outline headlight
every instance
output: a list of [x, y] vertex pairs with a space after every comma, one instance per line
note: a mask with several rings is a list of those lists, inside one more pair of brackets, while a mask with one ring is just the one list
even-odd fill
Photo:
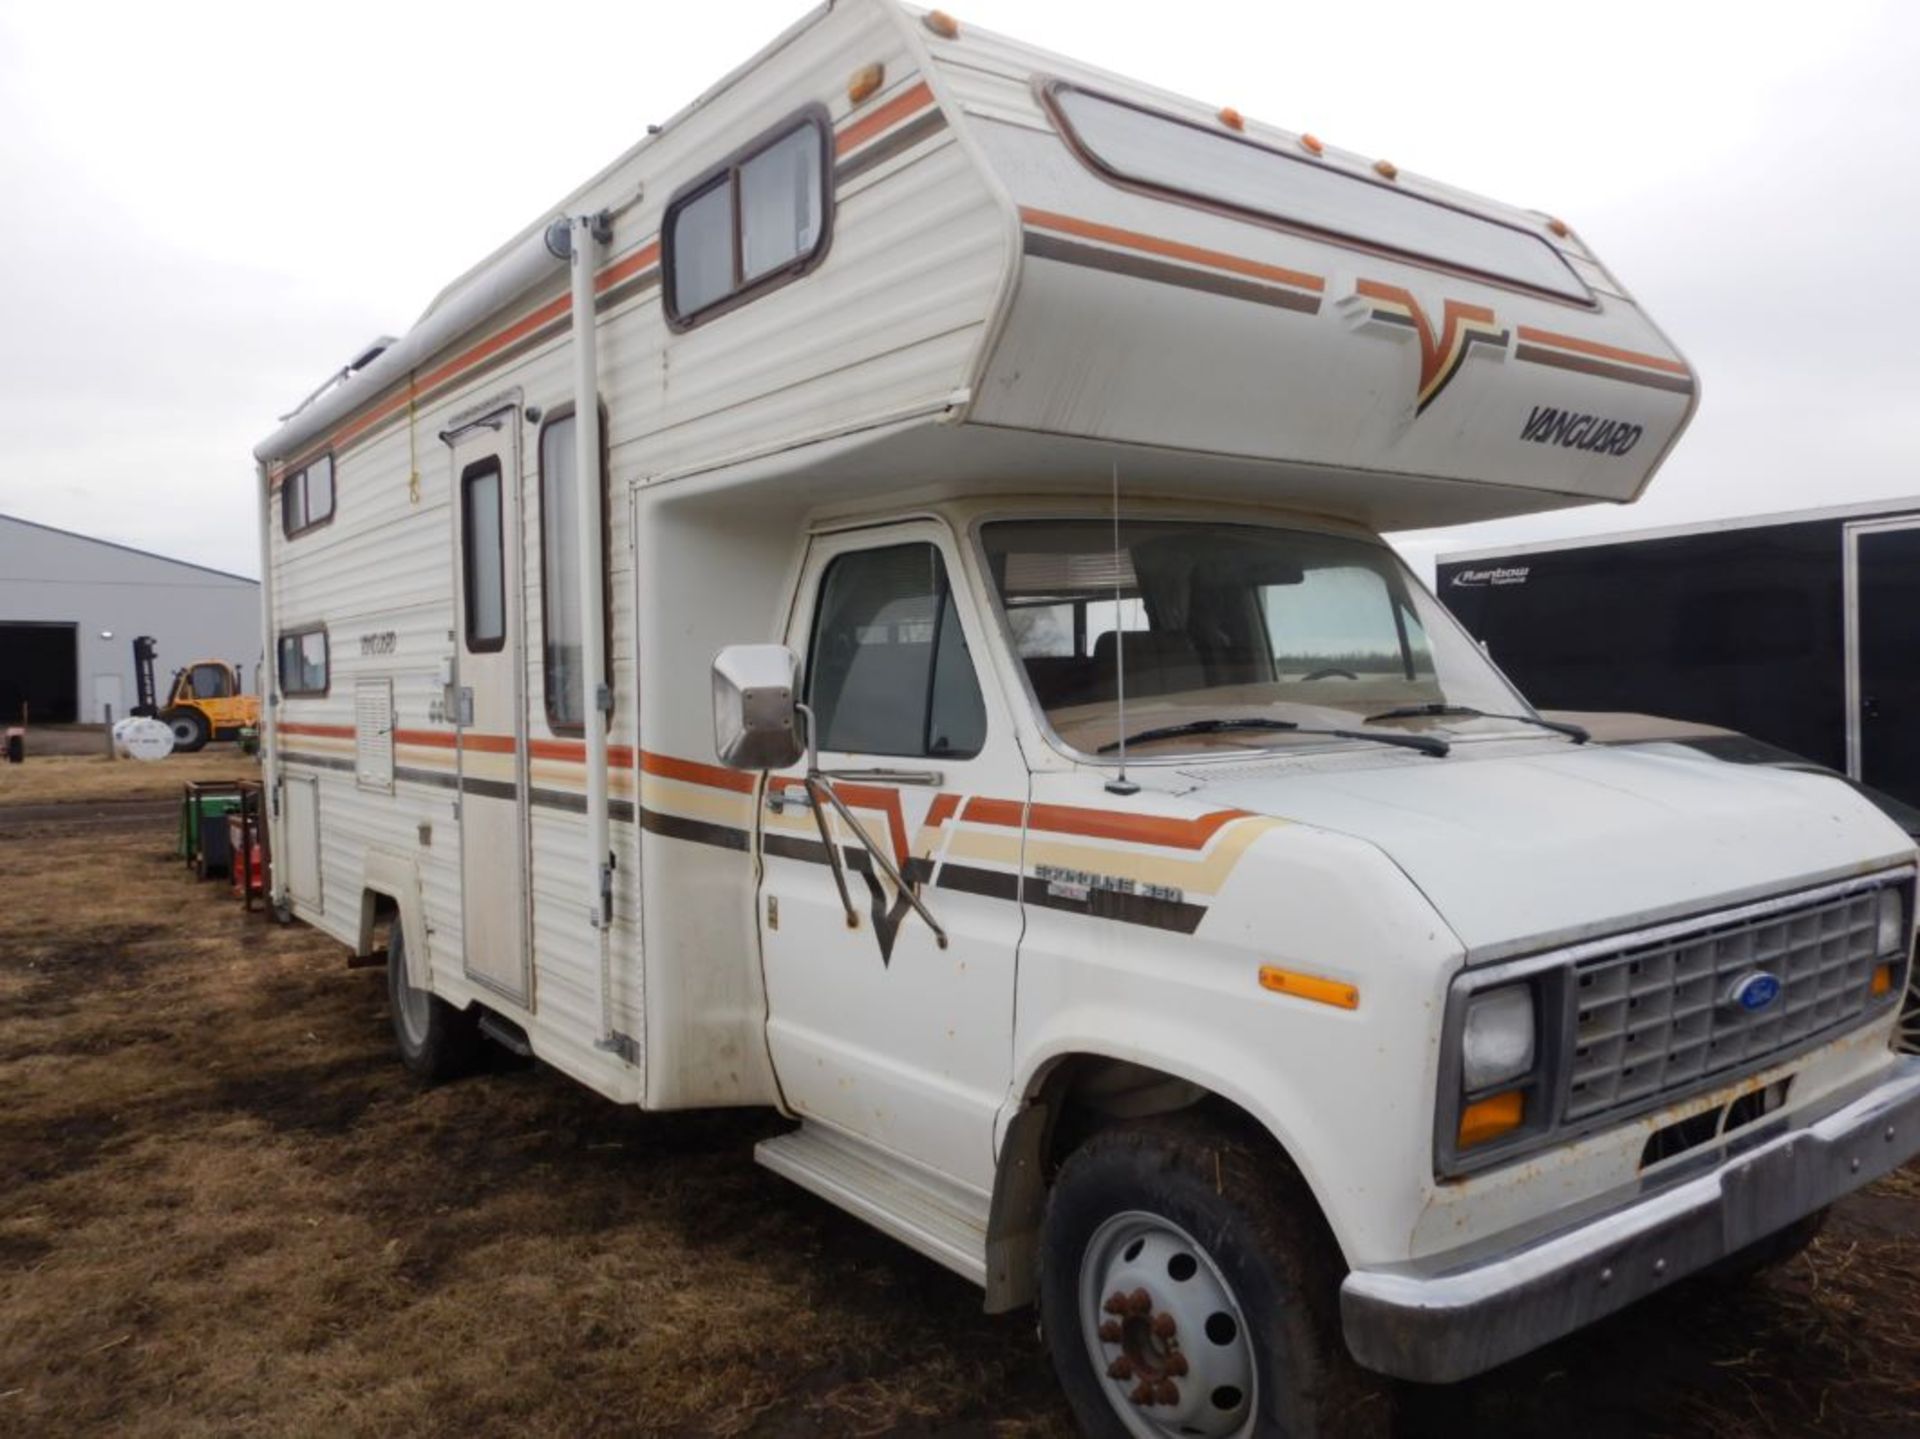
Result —
[[1902, 894], [1897, 889], [1887, 888], [1879, 894], [1876, 927], [1876, 953], [1881, 956], [1904, 956], [1907, 945], [1908, 935]]
[[1464, 1089], [1469, 1095], [1524, 1076], [1534, 1068], [1536, 1020], [1532, 986], [1518, 983], [1479, 994], [1468, 1003], [1462, 1037], [1462, 1077]]

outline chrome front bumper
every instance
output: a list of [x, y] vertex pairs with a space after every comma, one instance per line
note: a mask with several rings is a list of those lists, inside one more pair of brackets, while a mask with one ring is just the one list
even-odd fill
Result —
[[1709, 1171], [1508, 1254], [1466, 1267], [1354, 1271], [1342, 1285], [1341, 1304], [1346, 1342], [1360, 1364], [1397, 1378], [1444, 1383], [1472, 1376], [1574, 1331], [1750, 1245], [1896, 1168], [1920, 1149], [1920, 1058], [1900, 1058], [1865, 1093], [1829, 1113], [1757, 1141]]

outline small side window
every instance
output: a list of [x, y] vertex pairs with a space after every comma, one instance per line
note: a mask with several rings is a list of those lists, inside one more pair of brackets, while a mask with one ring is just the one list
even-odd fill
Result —
[[466, 645], [470, 652], [497, 652], [505, 645], [505, 558], [502, 513], [501, 470], [497, 459], [489, 456], [468, 466], [461, 475], [462, 545]]
[[671, 326], [680, 330], [732, 306], [765, 287], [806, 272], [823, 255], [830, 226], [828, 139], [830, 130], [823, 111], [815, 110], [757, 139], [681, 192], [668, 206], [664, 223], [667, 313]]
[[823, 576], [812, 641], [807, 693], [820, 730], [820, 748], [834, 752], [903, 757], [967, 758], [979, 753], [985, 738], [985, 708], [939, 550], [931, 544], [915, 543], [847, 554], [833, 560]]
[[334, 512], [334, 485], [333, 462], [330, 455], [325, 455], [283, 479], [281, 490], [283, 533], [288, 539], [330, 521]]
[[327, 694], [330, 682], [329, 646], [327, 633], [322, 626], [282, 633], [279, 637], [277, 651], [280, 692], [287, 697], [316, 696]]
[[193, 696], [198, 699], [223, 699], [231, 697], [232, 683], [226, 666], [202, 663], [194, 666], [191, 672], [190, 680]]
[[[548, 723], [557, 731], [577, 731], [583, 727], [586, 713], [583, 636], [578, 589], [579, 560], [576, 475], [577, 429], [573, 413], [548, 415], [539, 436], [541, 557], [542, 573], [541, 596], [544, 690]], [[602, 608], [607, 672], [611, 673], [612, 650], [611, 589], [606, 458], [603, 449], [600, 468], [600, 498], [602, 513]]]

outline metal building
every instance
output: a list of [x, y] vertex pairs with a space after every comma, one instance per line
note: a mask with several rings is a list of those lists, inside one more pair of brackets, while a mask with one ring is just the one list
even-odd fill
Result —
[[156, 639], [158, 680], [163, 687], [174, 668], [195, 659], [221, 659], [234, 663], [252, 688], [260, 655], [258, 581], [5, 515], [0, 515], [0, 724], [19, 723], [24, 709], [30, 723], [99, 722], [109, 704], [115, 717], [124, 716], [136, 699], [132, 641], [140, 633]]

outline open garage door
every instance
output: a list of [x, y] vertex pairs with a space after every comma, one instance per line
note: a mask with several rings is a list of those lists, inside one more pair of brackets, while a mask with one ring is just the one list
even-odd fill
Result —
[[78, 645], [76, 624], [0, 622], [0, 724], [18, 724], [25, 704], [32, 721], [39, 723], [72, 723], [78, 718]]

